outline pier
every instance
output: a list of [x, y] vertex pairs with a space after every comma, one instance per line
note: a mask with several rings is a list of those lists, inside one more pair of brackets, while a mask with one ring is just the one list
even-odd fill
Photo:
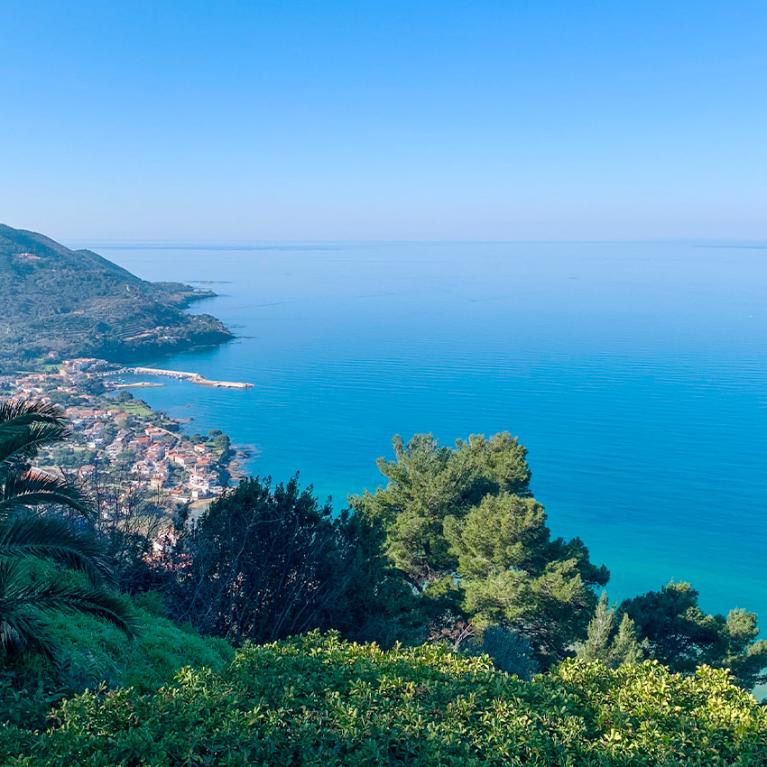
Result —
[[218, 388], [241, 389], [248, 389], [254, 386], [252, 383], [243, 382], [221, 381], [208, 379], [198, 373], [146, 367], [129, 367], [118, 371], [121, 373], [127, 373], [139, 375], [164, 376], [186, 381], [194, 384]]

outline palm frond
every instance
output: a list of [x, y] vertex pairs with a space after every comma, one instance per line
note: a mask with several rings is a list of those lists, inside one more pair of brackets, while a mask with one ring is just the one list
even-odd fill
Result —
[[113, 576], [106, 553], [95, 535], [84, 533], [76, 530], [64, 520], [56, 517], [44, 517], [27, 514], [23, 516], [10, 517], [0, 521], [0, 558], [17, 557], [32, 557], [36, 559], [53, 561], [70, 569], [82, 572], [94, 583], [101, 581], [113, 582]]
[[0, 402], [0, 461], [6, 461], [18, 453], [22, 457], [31, 457], [41, 445], [57, 442], [66, 437], [69, 432], [68, 425], [62, 409], [50, 403], [22, 398], [17, 398]]
[[130, 636], [134, 635], [137, 625], [136, 616], [123, 598], [102, 588], [94, 587], [65, 586], [52, 582], [44, 590], [40, 589], [35, 593], [34, 608], [42, 612], [71, 612], [88, 614], [113, 624]]
[[0, 559], [0, 644], [7, 652], [38, 651], [50, 658], [55, 657], [55, 646], [46, 628], [44, 615], [54, 612], [66, 612], [86, 614], [108, 621], [130, 635], [134, 633], [136, 626], [136, 617], [128, 604], [116, 594], [97, 587], [82, 585], [62, 584], [52, 576], [32, 581], [21, 560]]
[[65, 506], [75, 510], [90, 518], [94, 515], [89, 502], [80, 489], [65, 479], [37, 469], [29, 469], [20, 473], [10, 472], [0, 489], [0, 516], [6, 515], [14, 511], [40, 506]]
[[6, 462], [16, 458], [20, 460], [32, 458], [41, 447], [63, 441], [70, 435], [70, 429], [66, 424], [54, 423], [45, 421], [26, 424], [8, 423], [0, 424], [0, 461]]
[[62, 409], [54, 404], [41, 401], [18, 397], [0, 402], [0, 426], [12, 423], [20, 425], [27, 425], [37, 422], [47, 422], [65, 426], [66, 420]]
[[6, 655], [17, 655], [30, 651], [36, 651], [55, 663], [56, 657], [56, 646], [42, 616], [34, 611], [21, 609], [13, 611], [3, 611], [0, 615], [0, 646]]

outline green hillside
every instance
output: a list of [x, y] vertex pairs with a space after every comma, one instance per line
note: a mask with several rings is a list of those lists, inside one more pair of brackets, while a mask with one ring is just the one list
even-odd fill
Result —
[[220, 343], [232, 337], [220, 321], [208, 315], [190, 315], [183, 310], [193, 301], [213, 294], [176, 283], [149, 283], [89, 250], [73, 251], [40, 234], [0, 225], [0, 303], [4, 308], [0, 321], [0, 371], [5, 372], [76, 356], [95, 356], [118, 361], [138, 356]]

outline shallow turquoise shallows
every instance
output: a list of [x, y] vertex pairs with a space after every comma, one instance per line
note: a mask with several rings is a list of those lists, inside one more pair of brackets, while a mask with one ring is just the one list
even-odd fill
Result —
[[582, 536], [596, 559], [611, 568], [610, 597], [616, 599], [659, 586], [670, 579], [689, 580], [701, 591], [704, 608], [724, 611], [736, 605], [755, 610], [767, 621], [767, 474], [767, 246], [681, 243], [452, 244], [352, 244], [301, 246], [96, 248], [104, 255], [148, 279], [209, 282], [220, 295], [194, 307], [220, 317], [239, 335], [237, 341], [218, 349], [163, 359], [162, 366], [195, 371], [212, 378], [253, 382], [256, 388], [243, 391], [212, 389], [164, 379], [165, 387], [139, 392], [151, 404], [179, 417], [192, 417], [191, 430], [223, 429], [237, 442], [258, 448], [249, 469], [283, 480], [300, 468], [302, 479], [341, 506], [347, 496], [379, 483], [375, 457], [390, 454], [391, 435], [430, 431], [446, 442], [474, 433], [513, 432], [528, 447], [535, 494], [546, 505], [555, 534]]

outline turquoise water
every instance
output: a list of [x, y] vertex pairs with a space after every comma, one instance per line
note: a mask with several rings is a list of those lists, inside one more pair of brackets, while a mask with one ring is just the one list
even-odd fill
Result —
[[701, 591], [704, 607], [721, 611], [739, 605], [759, 612], [767, 623], [764, 557], [767, 546], [767, 334], [767, 247], [681, 243], [475, 244], [462, 243], [216, 248], [96, 248], [100, 253], [150, 280], [210, 281], [220, 295], [196, 306], [223, 319], [240, 337], [224, 348], [162, 360], [163, 366], [196, 371], [212, 378], [251, 381], [256, 387], [246, 391], [210, 389], [176, 382], [140, 393], [151, 404], [179, 417], [193, 417], [192, 430], [222, 428], [237, 442], [258, 448], [250, 470], [282, 479], [300, 468], [303, 480], [341, 505], [347, 495], [378, 485], [375, 457], [389, 454], [391, 435], [430, 431], [446, 442], [473, 433], [513, 432], [528, 447], [536, 496], [546, 505], [555, 533], [582, 536], [596, 559], [611, 568], [610, 596], [615, 599], [659, 586], [670, 579], [689, 580]]

